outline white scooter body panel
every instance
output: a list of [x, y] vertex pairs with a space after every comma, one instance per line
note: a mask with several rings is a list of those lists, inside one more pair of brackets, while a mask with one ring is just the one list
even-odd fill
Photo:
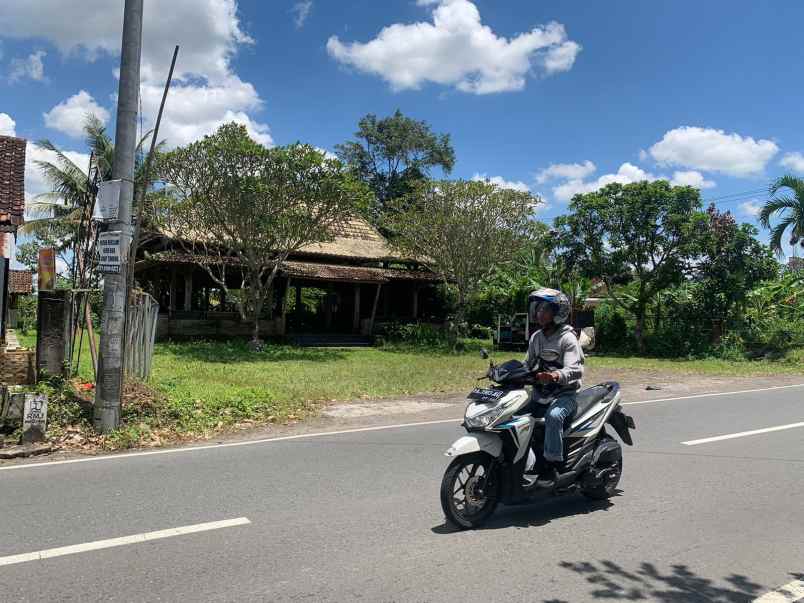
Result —
[[494, 458], [499, 457], [502, 451], [502, 441], [500, 436], [491, 433], [479, 432], [475, 432], [462, 437], [455, 441], [449, 449], [445, 452], [445, 456], [451, 457], [455, 457], [480, 451], [486, 452]]

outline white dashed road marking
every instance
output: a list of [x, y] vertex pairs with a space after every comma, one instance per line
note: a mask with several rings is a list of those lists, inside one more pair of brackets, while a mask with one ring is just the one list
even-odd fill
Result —
[[145, 542], [207, 531], [239, 526], [251, 523], [249, 519], [242, 517], [234, 519], [198, 524], [116, 538], [102, 540], [81, 544], [48, 549], [22, 554], [0, 557], [0, 567], [34, 561], [39, 561], [51, 558]]

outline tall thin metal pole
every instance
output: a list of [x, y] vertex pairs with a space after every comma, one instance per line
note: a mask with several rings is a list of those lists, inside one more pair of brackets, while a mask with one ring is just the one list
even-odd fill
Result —
[[119, 274], [107, 274], [104, 279], [104, 303], [94, 415], [94, 427], [105, 434], [119, 427], [121, 403], [123, 366], [122, 360], [128, 262], [127, 255], [132, 235], [131, 218], [134, 189], [135, 154], [137, 143], [137, 120], [139, 95], [143, 13], [143, 0], [125, 0], [114, 159], [111, 179], [121, 179], [119, 204], [117, 220], [110, 225], [110, 230], [120, 232], [120, 249], [121, 265]]
[[151, 167], [158, 142], [158, 136], [164, 109], [170, 87], [180, 46], [176, 45], [174, 51], [155, 124], [154, 129], [151, 134], [150, 148], [144, 164], [142, 182], [136, 193], [136, 205], [137, 217], [134, 232], [134, 236], [129, 255], [130, 268], [128, 283], [128, 290], [133, 289], [134, 275], [134, 266], [137, 251], [140, 241], [141, 227], [146, 199], [147, 190], [150, 180]]

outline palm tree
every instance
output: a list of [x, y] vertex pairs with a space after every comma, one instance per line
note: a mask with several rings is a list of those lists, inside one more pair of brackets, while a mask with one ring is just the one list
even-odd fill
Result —
[[[79, 231], [82, 220], [86, 223], [96, 187], [83, 167], [77, 165], [49, 140], [41, 140], [36, 145], [41, 149], [52, 152], [56, 158], [52, 161], [35, 161], [38, 167], [51, 187], [51, 191], [37, 195], [27, 208], [32, 217], [20, 229], [21, 234], [32, 234], [60, 241], [58, 252], [62, 253], [74, 246], [77, 238], [83, 236]], [[109, 136], [103, 123], [96, 115], [88, 114], [84, 126], [86, 145], [91, 153], [90, 172], [97, 171], [97, 181], [111, 180], [115, 145]], [[139, 142], [136, 155], [137, 161], [135, 179], [137, 186], [141, 185], [144, 178], [141, 148], [150, 136], [149, 131]]]
[[[771, 230], [770, 246], [773, 251], [781, 256], [783, 252], [782, 247], [782, 239], [786, 231], [790, 228], [790, 245], [794, 247], [799, 244], [804, 248], [804, 179], [798, 178], [791, 175], [785, 175], [774, 181], [769, 190], [771, 198], [765, 204], [760, 213], [759, 218], [763, 227]], [[771, 227], [771, 217], [776, 215], [782, 219], [776, 226]], [[781, 189], [788, 189], [792, 194], [778, 194]]]

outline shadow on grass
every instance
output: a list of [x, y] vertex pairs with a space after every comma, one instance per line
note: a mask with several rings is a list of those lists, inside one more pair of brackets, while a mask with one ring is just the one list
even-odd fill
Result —
[[[656, 601], [666, 603], [697, 602], [704, 603], [748, 603], [770, 589], [740, 574], [730, 574], [719, 581], [696, 574], [687, 564], [674, 564], [662, 571], [655, 563], [643, 562], [636, 568], [628, 569], [615, 561], [603, 560], [598, 562], [560, 562], [559, 566], [576, 574], [587, 582], [591, 589], [587, 599], [604, 599], [622, 601]], [[565, 603], [560, 599], [549, 599], [543, 603]]]
[[254, 351], [250, 349], [247, 342], [238, 340], [229, 341], [189, 341], [179, 342], [173, 341], [157, 344], [158, 350], [178, 357], [212, 363], [261, 362], [283, 362], [296, 361], [319, 362], [329, 362], [346, 358], [350, 354], [349, 350], [330, 348], [310, 348], [268, 343], [262, 351]]

